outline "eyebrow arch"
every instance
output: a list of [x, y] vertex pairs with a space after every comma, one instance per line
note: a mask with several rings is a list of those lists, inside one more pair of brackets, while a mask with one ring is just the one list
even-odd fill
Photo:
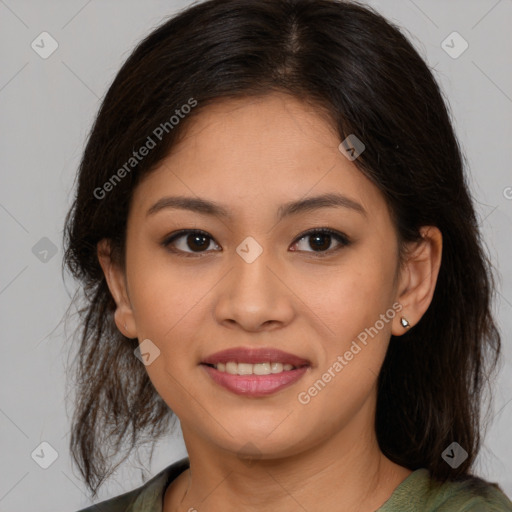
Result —
[[[279, 220], [287, 216], [328, 207], [342, 207], [350, 209], [366, 216], [367, 214], [363, 206], [354, 200], [340, 194], [328, 193], [321, 195], [286, 203], [279, 207], [277, 216]], [[232, 214], [224, 207], [218, 203], [204, 199], [182, 196], [168, 196], [160, 199], [152, 206], [148, 210], [146, 216], [150, 216], [166, 208], [182, 209], [204, 214], [232, 219]]]

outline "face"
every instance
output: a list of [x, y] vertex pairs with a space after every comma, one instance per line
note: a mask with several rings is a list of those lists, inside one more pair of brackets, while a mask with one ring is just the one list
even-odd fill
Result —
[[[219, 102], [204, 109], [190, 125], [184, 138], [160, 166], [143, 180], [134, 191], [127, 227], [125, 282], [126, 301], [116, 312], [116, 322], [124, 333], [145, 343], [151, 359], [159, 353], [146, 368], [154, 387], [179, 418], [186, 440], [194, 438], [209, 446], [235, 453], [255, 451], [262, 457], [271, 458], [293, 454], [350, 431], [373, 430], [377, 378], [392, 332], [398, 331], [400, 281], [397, 234], [382, 194], [338, 148], [341, 141], [323, 117], [312, 107], [286, 95], [274, 94], [263, 97]], [[243, 361], [253, 349], [269, 349], [255, 356], [265, 363], [287, 358], [271, 351], [276, 349], [301, 358], [301, 368], [279, 372], [279, 365], [229, 366], [236, 373], [277, 371], [269, 376], [233, 376], [202, 364], [216, 353], [229, 349], [243, 349], [227, 359]], [[195, 199], [214, 203], [214, 207], [188, 201]]]

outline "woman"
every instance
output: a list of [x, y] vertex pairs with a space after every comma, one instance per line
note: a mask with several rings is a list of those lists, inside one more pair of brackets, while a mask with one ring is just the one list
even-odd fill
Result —
[[470, 474], [480, 443], [480, 392], [499, 355], [500, 339], [490, 311], [492, 280], [464, 176], [462, 157], [440, 90], [425, 63], [398, 29], [371, 10], [357, 4], [327, 0], [212, 0], [190, 7], [155, 30], [133, 52], [116, 77], [103, 102], [82, 158], [75, 201], [66, 221], [66, 264], [83, 285], [86, 299], [78, 365], [77, 398], [71, 441], [72, 454], [93, 494], [116, 466], [108, 448], [119, 452], [129, 434], [131, 450], [145, 433], [152, 442], [169, 429], [171, 418], [179, 417], [188, 457], [169, 466], [140, 488], [103, 502], [101, 510], [116, 511], [347, 510], [356, 511], [512, 510], [512, 504], [499, 488]]

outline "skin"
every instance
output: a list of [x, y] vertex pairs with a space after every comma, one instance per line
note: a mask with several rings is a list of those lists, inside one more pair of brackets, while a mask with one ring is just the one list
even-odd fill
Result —
[[[318, 110], [286, 94], [276, 93], [258, 98], [221, 101], [205, 108], [187, 127], [186, 135], [156, 170], [144, 178], [134, 192], [128, 220], [125, 270], [110, 259], [108, 239], [98, 243], [98, 256], [117, 306], [115, 322], [127, 337], [152, 340], [161, 353], [146, 369], [154, 387], [180, 420], [191, 468], [166, 488], [164, 512], [195, 509], [202, 512], [328, 510], [370, 512], [381, 506], [411, 471], [390, 461], [379, 451], [374, 426], [377, 378], [391, 336], [406, 333], [399, 320], [404, 315], [413, 329], [431, 302], [441, 258], [442, 238], [437, 227], [422, 228], [423, 241], [409, 245], [405, 262], [399, 264], [397, 234], [382, 193], [338, 149], [340, 138]], [[298, 382], [266, 398], [249, 398], [231, 393], [215, 384], [198, 363], [213, 352], [236, 347], [275, 347], [310, 360], [312, 365]], [[403, 307], [308, 404], [299, 403], [297, 393], [308, 390], [366, 328], [371, 326], [397, 302]], [[277, 221], [277, 209], [284, 203], [331, 192], [341, 193], [362, 206], [364, 213], [345, 207], [328, 207], [297, 213]], [[233, 214], [231, 219], [169, 207], [147, 216], [148, 209], [164, 196], [201, 197], [221, 204]], [[188, 251], [188, 258], [161, 245], [167, 236], [181, 229], [201, 229], [209, 234], [202, 253], [195, 252], [185, 236], [174, 242], [175, 250]], [[328, 250], [319, 258], [313, 235], [299, 241], [298, 236], [308, 229], [327, 227], [345, 234], [352, 243], [346, 246], [329, 237], [320, 241]], [[250, 235], [264, 249], [261, 255], [248, 264], [235, 250]], [[253, 461], [242, 460], [241, 453]]]

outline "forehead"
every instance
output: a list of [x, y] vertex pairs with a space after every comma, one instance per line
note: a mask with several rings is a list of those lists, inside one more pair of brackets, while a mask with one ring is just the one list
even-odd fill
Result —
[[251, 158], [265, 160], [265, 156], [284, 161], [292, 152], [297, 155], [310, 149], [311, 144], [318, 144], [332, 147], [332, 142], [337, 140], [338, 136], [332, 122], [323, 109], [285, 93], [277, 92], [261, 96], [226, 99], [221, 99], [202, 108], [197, 109], [197, 112], [186, 126], [184, 133], [173, 149], [175, 155], [194, 146], [198, 150], [209, 153], [209, 159], [222, 158], [232, 158], [242, 151], [249, 154]]
[[217, 202], [230, 203], [235, 212], [259, 206], [268, 208], [273, 204], [330, 192], [338, 192], [357, 199], [365, 208], [382, 210], [384, 199], [378, 190], [351, 161], [341, 154], [337, 147], [341, 141], [332, 124], [317, 107], [286, 94], [275, 93], [267, 96], [221, 100], [205, 107], [190, 120], [182, 137], [169, 154], [140, 184], [134, 195], [137, 205], [147, 206], [165, 192], [190, 196], [215, 198]]

